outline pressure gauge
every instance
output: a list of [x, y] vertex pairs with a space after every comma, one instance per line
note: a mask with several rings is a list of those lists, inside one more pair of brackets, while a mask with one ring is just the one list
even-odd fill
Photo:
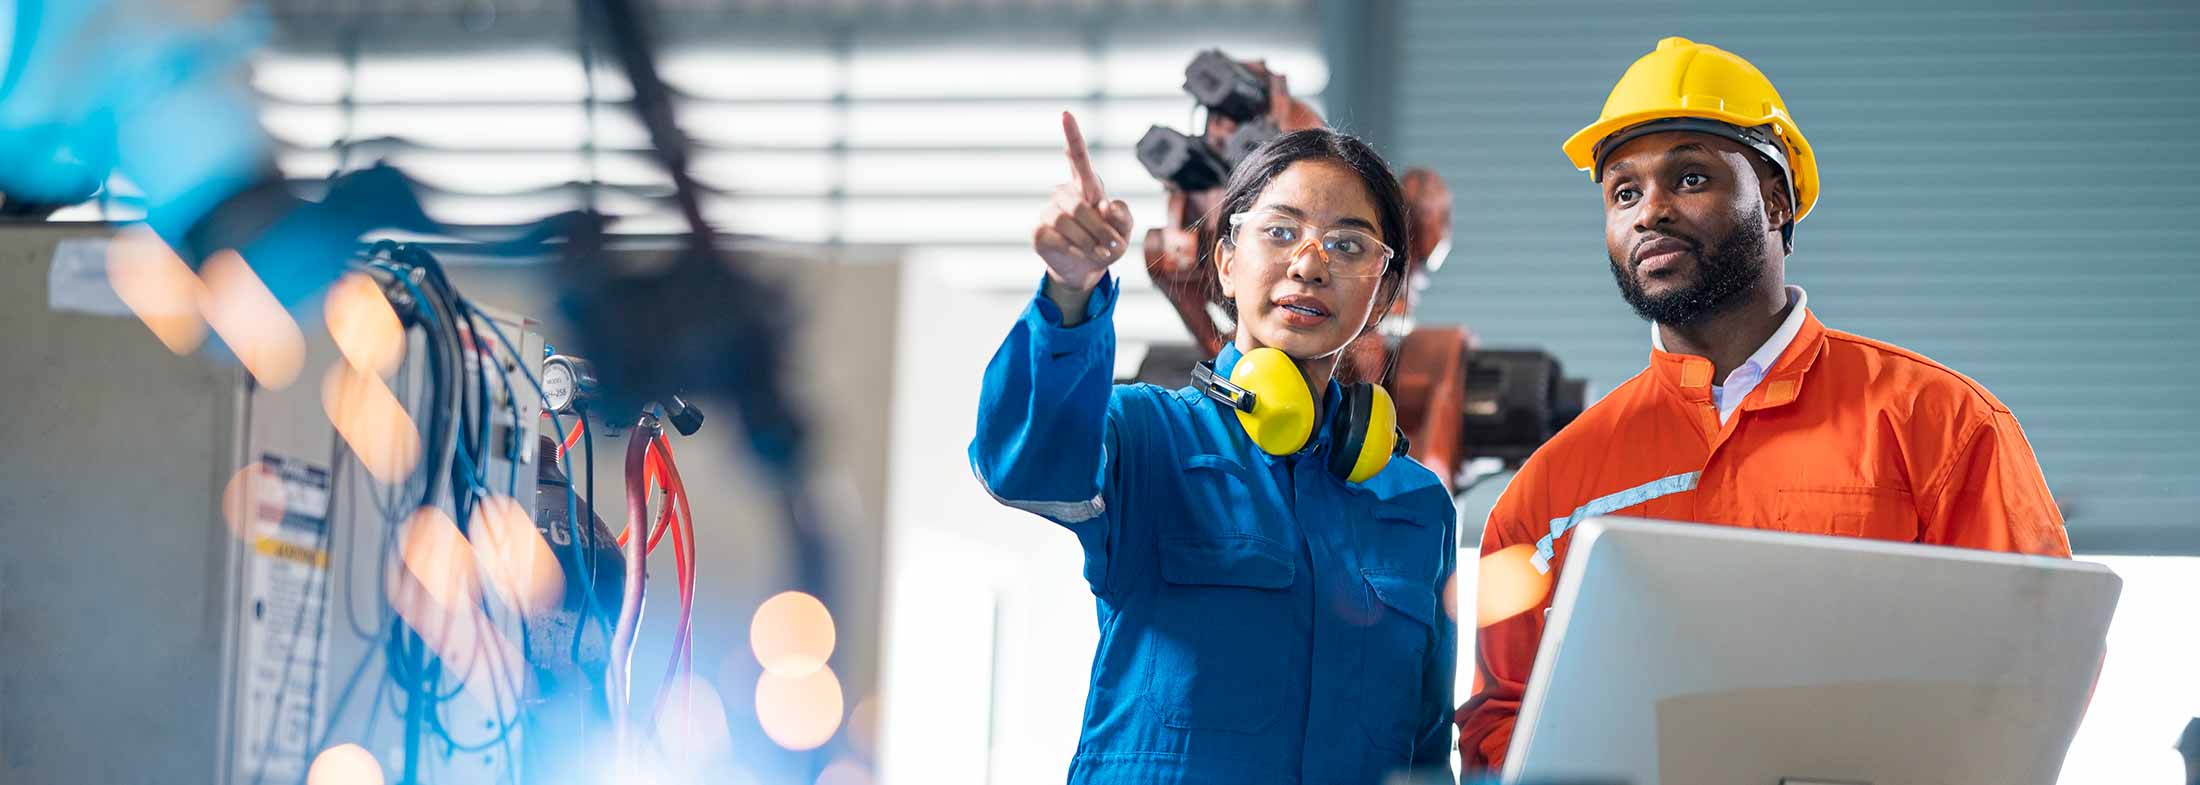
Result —
[[545, 359], [540, 381], [544, 395], [544, 406], [560, 414], [570, 414], [585, 406], [586, 401], [594, 397], [597, 383], [590, 366], [584, 359], [562, 355], [553, 355]]

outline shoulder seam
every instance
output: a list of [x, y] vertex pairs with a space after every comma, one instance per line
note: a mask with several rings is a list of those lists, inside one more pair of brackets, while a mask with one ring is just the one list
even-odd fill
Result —
[[1929, 369], [1957, 382], [1968, 390], [1975, 401], [1988, 407], [1991, 411], [2007, 414], [2012, 413], [2003, 403], [1981, 384], [1966, 375], [1932, 359], [1912, 350], [1881, 341], [1829, 328], [1824, 331], [1828, 341], [1837, 340], [1883, 354], [1895, 356]]
[[1928, 481], [1928, 485], [1917, 490], [1924, 491], [1922, 497], [1928, 509], [1937, 507], [1941, 495], [1948, 490], [1946, 486], [1951, 480], [1955, 468], [1969, 452], [1983, 432], [1994, 426], [1990, 415], [1986, 422], [1978, 425], [1969, 426], [1962, 440], [1955, 450], [1951, 451], [1947, 458]]

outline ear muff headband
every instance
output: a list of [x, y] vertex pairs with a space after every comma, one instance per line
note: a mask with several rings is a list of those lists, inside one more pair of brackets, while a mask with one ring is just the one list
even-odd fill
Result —
[[1209, 398], [1240, 412], [1253, 412], [1258, 397], [1252, 392], [1221, 378], [1214, 368], [1212, 361], [1203, 361], [1195, 365], [1192, 374], [1193, 386]]

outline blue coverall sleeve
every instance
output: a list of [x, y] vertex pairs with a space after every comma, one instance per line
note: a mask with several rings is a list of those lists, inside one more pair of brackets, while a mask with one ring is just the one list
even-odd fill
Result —
[[[1441, 612], [1437, 616], [1436, 639], [1424, 671], [1421, 701], [1417, 713], [1422, 729], [1414, 747], [1415, 783], [1457, 783], [1457, 779], [1450, 769], [1454, 721], [1454, 685], [1458, 643], [1458, 625], [1453, 613]], [[1456, 589], [1450, 583], [1456, 569], [1456, 520], [1445, 520], [1439, 583], [1439, 610], [1458, 607], [1444, 602], [1459, 602], [1459, 597], [1443, 594]]]
[[987, 366], [982, 386], [975, 435], [968, 451], [976, 478], [999, 503], [1046, 517], [1074, 531], [1086, 552], [1086, 576], [1096, 592], [1102, 591], [1113, 535], [1111, 459], [1116, 453], [1118, 411], [1113, 403], [1115, 340], [1111, 314], [1120, 285], [1111, 274], [1095, 288], [1082, 322], [1065, 329], [1060, 309], [1041, 292], [1028, 306]]

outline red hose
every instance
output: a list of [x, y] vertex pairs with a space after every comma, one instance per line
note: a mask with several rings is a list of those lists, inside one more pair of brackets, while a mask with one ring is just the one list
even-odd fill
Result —
[[[619, 611], [613, 633], [606, 676], [606, 697], [612, 716], [615, 749], [628, 750], [627, 712], [631, 691], [630, 660], [641, 614], [645, 587], [646, 559], [637, 541], [622, 549], [627, 566]], [[643, 474], [648, 443], [655, 437], [639, 427], [630, 438], [625, 458], [629, 528], [644, 527], [642, 540], [647, 538], [647, 491]]]
[[[573, 427], [568, 433], [561, 444], [557, 457], [560, 459], [576, 445], [584, 433], [584, 423], [577, 419]], [[583, 413], [581, 417], [586, 417]]]
[[668, 696], [667, 692], [678, 680], [681, 673], [692, 669], [692, 614], [696, 575], [695, 564], [695, 534], [688, 496], [665, 437], [660, 433], [655, 444], [660, 461], [656, 464], [667, 491], [667, 511], [669, 520], [678, 574], [680, 610], [673, 652], [658, 697], [660, 709]]
[[[684, 488], [675, 490], [666, 479], [670, 462], [668, 443], [660, 436], [650, 444], [644, 472], [643, 489], [656, 488], [666, 491], [666, 504], [661, 510], [655, 527], [646, 546], [645, 553], [652, 555], [674, 521], [674, 511], [673, 496], [675, 492], [684, 496]], [[616, 536], [616, 543], [623, 548], [628, 535], [623, 528]]]

